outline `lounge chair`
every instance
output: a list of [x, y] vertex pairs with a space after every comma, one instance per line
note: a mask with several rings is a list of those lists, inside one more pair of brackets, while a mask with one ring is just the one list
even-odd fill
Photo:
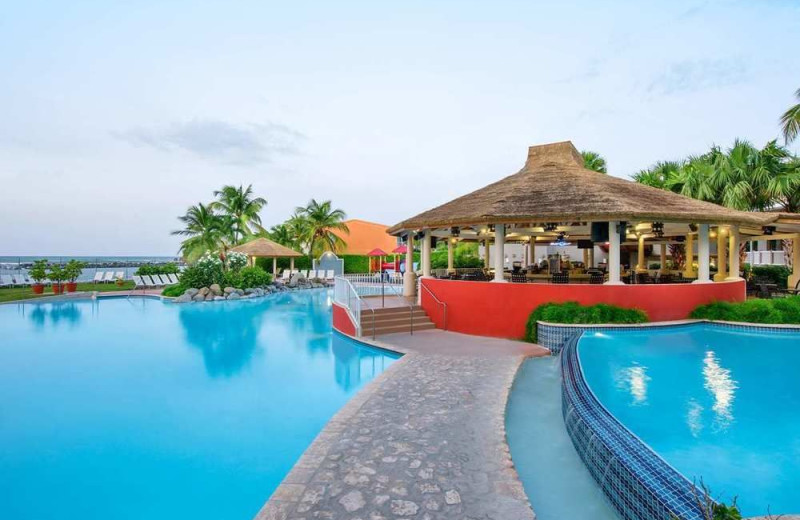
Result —
[[333, 280], [335, 276], [334, 271], [332, 270], [327, 270], [325, 273], [325, 279], [328, 280]]
[[144, 281], [140, 276], [135, 275], [132, 277], [134, 284], [134, 290], [139, 289], [145, 289], [147, 285]]
[[21, 287], [28, 285], [24, 277], [24, 275], [20, 274], [13, 274], [12, 277], [15, 285]]
[[180, 281], [176, 274], [169, 274], [165, 276], [167, 276], [172, 285], [176, 285], [180, 283]]
[[153, 287], [151, 288], [159, 287], [159, 284], [148, 275], [142, 275], [141, 277], [147, 287]]
[[304, 271], [300, 271], [300, 276], [303, 278], [308, 278], [308, 270], [302, 270]]
[[159, 275], [162, 282], [165, 286], [170, 286], [174, 284], [166, 274], [162, 274], [160, 275]]
[[92, 281], [96, 284], [102, 282], [103, 280], [104, 273], [101, 271], [96, 271], [96, 272]]
[[107, 273], [106, 271], [103, 280], [104, 283], [110, 283], [114, 281], [114, 272], [112, 271], [108, 271]]
[[291, 277], [291, 271], [288, 269], [284, 269], [282, 273], [281, 280], [288, 281]]
[[125, 280], [125, 272], [123, 271], [117, 271], [115, 275], [115, 281], [118, 280]]
[[0, 287], [13, 287], [14, 285], [14, 281], [10, 275], [0, 275]]

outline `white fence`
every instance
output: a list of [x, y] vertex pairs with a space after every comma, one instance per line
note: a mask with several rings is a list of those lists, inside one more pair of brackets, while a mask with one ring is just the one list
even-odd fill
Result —
[[356, 329], [356, 335], [361, 336], [361, 298], [353, 284], [348, 280], [341, 276], [336, 276], [334, 282], [334, 301], [341, 306], [345, 308], [354, 324]]
[[746, 254], [746, 262], [752, 265], [786, 265], [785, 256], [784, 251], [748, 251]]
[[382, 294], [389, 295], [397, 295], [402, 294], [403, 280], [402, 274], [396, 273], [388, 273], [384, 272], [382, 278], [380, 273], [366, 274], [347, 274], [342, 276], [353, 286], [356, 293], [360, 296], [378, 296]]

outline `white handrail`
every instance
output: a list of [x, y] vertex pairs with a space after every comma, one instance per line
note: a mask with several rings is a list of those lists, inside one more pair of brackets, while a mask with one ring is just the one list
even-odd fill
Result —
[[353, 321], [356, 329], [356, 335], [361, 337], [361, 298], [355, 288], [349, 280], [341, 276], [334, 277], [334, 301], [338, 304], [345, 308], [352, 321]]

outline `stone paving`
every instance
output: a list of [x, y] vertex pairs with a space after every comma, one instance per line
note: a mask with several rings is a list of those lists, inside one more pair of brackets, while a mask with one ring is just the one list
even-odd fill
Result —
[[504, 419], [507, 396], [517, 370], [525, 356], [547, 354], [541, 347], [509, 341], [473, 337], [439, 331], [424, 331], [413, 335], [401, 334], [384, 336], [375, 344], [407, 354], [360, 392], [333, 417], [258, 514], [256, 520], [309, 520], [313, 519], [356, 520], [420, 519], [531, 520], [535, 518], [511, 460], [505, 437]]

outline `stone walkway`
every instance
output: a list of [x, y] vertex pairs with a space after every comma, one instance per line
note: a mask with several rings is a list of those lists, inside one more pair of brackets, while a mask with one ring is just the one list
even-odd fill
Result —
[[547, 355], [542, 347], [511, 341], [481, 338], [434, 330], [415, 333], [383, 336], [374, 344], [407, 354], [360, 392], [332, 418], [257, 516], [257, 520], [300, 520], [323, 519], [344, 520], [433, 519], [532, 520], [534, 515], [512, 463], [505, 437], [504, 415], [508, 392], [519, 365], [526, 356]]

